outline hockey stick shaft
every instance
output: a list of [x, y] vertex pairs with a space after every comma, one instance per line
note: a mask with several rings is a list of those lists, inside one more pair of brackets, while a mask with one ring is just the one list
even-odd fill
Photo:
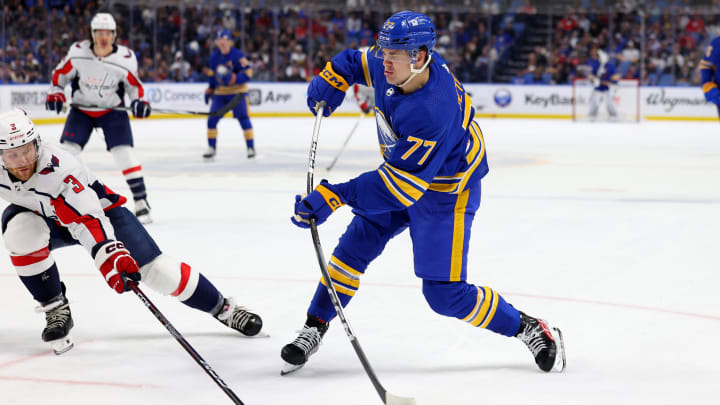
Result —
[[338, 160], [340, 156], [345, 149], [349, 142], [365, 115], [362, 111], [361, 114], [356, 122], [339, 150], [331, 163], [327, 168], [328, 172], [332, 169]]
[[[245, 95], [245, 93], [239, 93], [232, 98], [229, 102], [220, 109], [214, 112], [169, 109], [153, 108], [153, 112], [172, 114], [190, 115], [209, 116], [222, 117], [240, 103]], [[108, 106], [90, 105], [86, 105], [78, 103], [70, 103], [70, 107], [75, 108], [98, 109], [109, 109], [119, 111], [131, 111], [133, 108], [126, 106], [116, 106], [112, 107]]]
[[184, 338], [174, 327], [170, 322], [150, 300], [138, 286], [134, 281], [125, 280], [131, 289], [156, 318], [191, 356], [236, 405], [245, 405], [202, 357], [198, 353]]
[[[326, 265], [315, 218], [310, 217], [310, 226], [313, 242], [321, 273], [331, 301], [356, 354], [360, 360], [365, 371], [383, 402], [389, 405], [410, 405], [415, 403], [414, 399], [401, 397], [388, 393], [380, 382], [368, 360], [362, 348], [358, 339], [345, 316], [343, 309]], [[316, 108], [316, 116], [310, 150], [307, 177], [307, 193], [310, 194], [313, 190], [313, 177], [314, 173], [317, 147], [320, 125], [324, 111], [325, 103], [321, 101]]]

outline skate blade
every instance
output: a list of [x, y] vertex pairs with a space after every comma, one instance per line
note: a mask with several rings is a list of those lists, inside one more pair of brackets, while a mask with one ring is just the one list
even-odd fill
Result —
[[557, 344], [555, 362], [553, 366], [552, 371], [563, 372], [566, 366], [566, 358], [564, 342], [562, 333], [559, 328], [553, 326], [552, 331], [553, 337]]
[[140, 223], [145, 225], [154, 223], [152, 217], [148, 214], [143, 215], [137, 216], [137, 218]]
[[74, 344], [71, 339], [70, 336], [66, 336], [66, 337], [48, 342], [50, 345], [55, 355], [60, 355], [68, 351], [74, 347]]
[[271, 336], [270, 335], [262, 331], [261, 331], [254, 335], [250, 336], [246, 335], [241, 332], [240, 331], [240, 336], [244, 338], [252, 339], [263, 338], [268, 338]]
[[281, 371], [280, 375], [283, 376], [289, 374], [298, 370], [304, 366], [304, 364], [298, 365], [296, 365], [285, 362]]

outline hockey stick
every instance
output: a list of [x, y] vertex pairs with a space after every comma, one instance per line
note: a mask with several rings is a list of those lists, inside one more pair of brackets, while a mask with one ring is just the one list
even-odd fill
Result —
[[[183, 110], [161, 109], [153, 108], [152, 111], [160, 113], [207, 116], [221, 117], [233, 109], [241, 102], [246, 93], [238, 93], [229, 102], [220, 109], [214, 112]], [[126, 106], [117, 106], [113, 107], [94, 105], [85, 105], [77, 103], [70, 103], [70, 107], [77, 108], [110, 109], [120, 111], [131, 111], [133, 108]]]
[[[327, 268], [322, 248], [315, 218], [309, 218], [312, 237], [321, 272], [329, 295], [333, 305], [349, 339], [365, 371], [382, 400], [387, 405], [412, 405], [416, 404], [415, 398], [402, 397], [391, 394], [383, 387], [371, 366], [357, 338], [344, 314], [342, 306], [338, 297]], [[313, 177], [315, 166], [316, 152], [320, 126], [325, 106], [325, 102], [321, 102], [316, 105], [316, 119], [314, 124], [313, 133], [310, 149], [307, 177], [307, 193], [310, 194], [313, 190]]]
[[170, 322], [150, 300], [133, 280], [125, 280], [130, 288], [138, 297], [141, 301], [178, 342], [203, 369], [236, 405], [245, 405], [202, 357], [197, 352], [174, 327]]
[[343, 144], [337, 153], [331, 164], [327, 167], [327, 171], [330, 171], [332, 169], [342, 153], [349, 142], [349, 141], [358, 127], [365, 115], [365, 113], [361, 112], [360, 116], [354, 125], [352, 129], [346, 138]]

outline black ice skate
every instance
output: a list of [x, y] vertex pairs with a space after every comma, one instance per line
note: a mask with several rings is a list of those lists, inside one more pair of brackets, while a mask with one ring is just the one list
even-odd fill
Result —
[[[304, 366], [310, 356], [318, 350], [323, 338], [329, 327], [329, 323], [322, 323], [316, 318], [309, 316], [306, 323], [296, 339], [282, 348], [281, 357], [286, 363], [281, 371], [281, 375], [285, 375], [299, 369]], [[315, 326], [309, 326], [311, 324]]]
[[249, 147], [248, 149], [247, 147], [247, 158], [250, 159], [254, 158], [256, 156], [256, 152], [254, 148], [253, 147]]
[[219, 313], [215, 317], [222, 323], [246, 336], [254, 336], [258, 335], [263, 325], [262, 319], [257, 314], [250, 312], [244, 307], [235, 305], [234, 298], [226, 298], [222, 308]]
[[50, 302], [36, 308], [36, 312], [44, 312], [46, 317], [47, 324], [42, 333], [42, 340], [50, 345], [56, 355], [60, 355], [72, 349], [74, 345], [69, 333], [73, 326], [74, 326], [68, 301], [64, 294], [66, 286], [62, 285], [62, 294]]
[[536, 363], [541, 370], [547, 372], [554, 370], [559, 372], [563, 371], [566, 365], [565, 352], [563, 339], [561, 331], [557, 328], [550, 328], [545, 321], [532, 317], [520, 312], [521, 318], [521, 325], [516, 337], [528, 346], [534, 357]]
[[214, 157], [216, 153], [216, 148], [214, 147], [208, 147], [208, 149], [203, 153], [202, 157], [206, 159], [210, 159]]
[[151, 209], [149, 204], [146, 199], [135, 200], [135, 214], [139, 221], [143, 224], [148, 224], [153, 222], [150, 215]]

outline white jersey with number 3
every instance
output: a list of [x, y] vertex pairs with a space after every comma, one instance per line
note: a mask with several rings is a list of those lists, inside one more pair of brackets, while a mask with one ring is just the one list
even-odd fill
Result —
[[115, 238], [114, 230], [105, 211], [123, 204], [126, 199], [110, 190], [103, 184], [77, 159], [71, 153], [52, 145], [44, 145], [38, 158], [36, 172], [31, 178], [24, 182], [15, 178], [6, 170], [0, 170], [0, 197], [10, 203], [24, 207], [67, 228], [72, 236], [89, 251], [98, 243]]
[[[63, 92], [66, 85], [71, 84], [72, 88], [71, 99], [74, 104], [115, 107], [123, 103], [122, 96], [127, 95], [129, 100], [142, 99], [144, 94], [144, 90], [137, 73], [137, 60], [133, 51], [123, 45], [113, 45], [113, 52], [105, 57], [97, 57], [92, 50], [92, 42], [87, 40], [72, 44], [67, 54], [53, 71], [49, 93]], [[95, 117], [109, 110], [101, 108], [81, 108]]]

